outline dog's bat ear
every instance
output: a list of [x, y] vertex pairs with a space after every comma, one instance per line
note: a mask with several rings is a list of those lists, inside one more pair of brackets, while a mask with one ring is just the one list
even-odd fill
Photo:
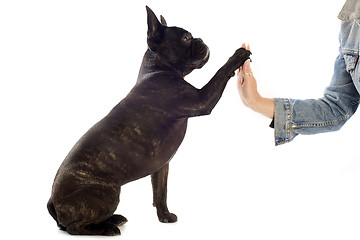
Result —
[[167, 23], [165, 19], [161, 14], [160, 17], [160, 21], [163, 26], [167, 26]]
[[151, 39], [149, 40], [157, 42], [160, 41], [162, 39], [164, 30], [163, 27], [163, 26], [159, 21], [153, 11], [147, 6], [146, 5], [147, 14], [148, 32], [148, 39]]

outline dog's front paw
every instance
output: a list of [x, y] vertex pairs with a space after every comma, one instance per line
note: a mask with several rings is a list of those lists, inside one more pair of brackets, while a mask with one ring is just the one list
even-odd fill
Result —
[[158, 211], [158, 218], [160, 222], [165, 223], [173, 223], [177, 221], [177, 216], [175, 214], [167, 212], [163, 213], [165, 212], [161, 212], [159, 213]]
[[240, 48], [236, 50], [232, 57], [231, 56], [226, 64], [228, 72], [229, 77], [230, 77], [234, 76], [234, 72], [241, 66], [245, 63], [245, 61], [249, 59], [251, 54], [252, 53], [244, 48]]

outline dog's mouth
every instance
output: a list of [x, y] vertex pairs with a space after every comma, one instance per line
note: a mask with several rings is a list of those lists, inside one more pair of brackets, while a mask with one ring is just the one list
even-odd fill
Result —
[[208, 61], [210, 56], [210, 52], [208, 48], [207, 49], [204, 55], [206, 56], [202, 59], [203, 60], [198, 61], [197, 67], [195, 68], [199, 69], [203, 67]]
[[208, 62], [210, 55], [210, 51], [206, 44], [205, 45], [201, 39], [195, 39], [195, 40], [192, 47], [192, 55], [194, 59], [193, 64], [197, 69], [201, 68]]

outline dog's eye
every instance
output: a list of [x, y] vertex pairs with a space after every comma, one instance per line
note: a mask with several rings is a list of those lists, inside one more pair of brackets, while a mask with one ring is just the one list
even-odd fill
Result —
[[188, 33], [184, 35], [182, 40], [185, 42], [188, 42], [192, 40], [192, 37], [190, 33]]

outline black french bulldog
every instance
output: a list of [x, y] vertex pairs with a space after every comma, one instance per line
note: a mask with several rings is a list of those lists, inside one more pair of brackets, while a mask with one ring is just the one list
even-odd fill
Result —
[[203, 67], [209, 58], [209, 49], [201, 39], [192, 37], [191, 33], [181, 28], [175, 27], [168, 27], [163, 16], [160, 23], [150, 8], [146, 7], [147, 11], [148, 31], [148, 48], [143, 59], [136, 85], [122, 101], [111, 110], [109, 114], [91, 128], [75, 145], [63, 162], [57, 173], [53, 184], [51, 197], [47, 206], [51, 215], [56, 221], [59, 227], [71, 234], [82, 235], [119, 235], [120, 231], [118, 227], [128, 221], [122, 215], [113, 215], [118, 206], [121, 186], [127, 183], [146, 176], [151, 175], [153, 190], [153, 203], [157, 210], [158, 220], [168, 223], [177, 221], [176, 215], [169, 212], [166, 201], [167, 195], [167, 181], [169, 162], [174, 155], [183, 140], [187, 126], [187, 119], [190, 117], [210, 114], [220, 98], [229, 79], [234, 75], [234, 71], [242, 65], [249, 57], [251, 53], [243, 48], [238, 49], [235, 53], [227, 62], [202, 89], [197, 89], [184, 80], [184, 76], [194, 70]]

